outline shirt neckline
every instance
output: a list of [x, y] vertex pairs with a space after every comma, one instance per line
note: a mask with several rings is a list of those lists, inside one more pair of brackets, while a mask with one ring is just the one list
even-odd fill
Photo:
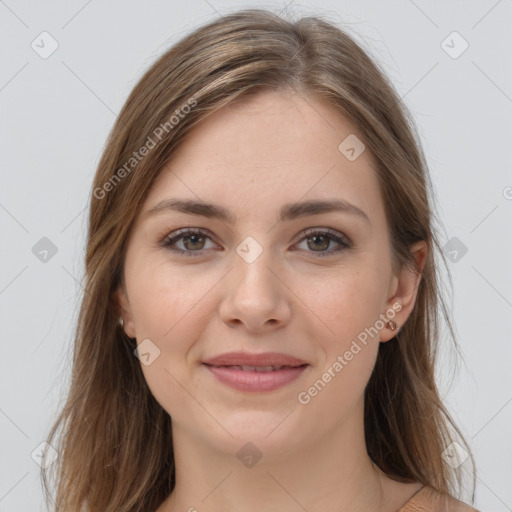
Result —
[[410, 497], [408, 501], [401, 506], [396, 512], [405, 512], [405, 508], [414, 503], [416, 500], [419, 494], [423, 492], [426, 488], [426, 486], [424, 486], [419, 489]]

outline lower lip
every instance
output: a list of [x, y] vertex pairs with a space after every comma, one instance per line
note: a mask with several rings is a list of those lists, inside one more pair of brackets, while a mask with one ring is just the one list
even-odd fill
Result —
[[272, 391], [282, 387], [298, 378], [307, 367], [307, 365], [296, 367], [290, 367], [268, 372], [245, 371], [226, 367], [218, 367], [209, 365], [205, 365], [208, 369], [221, 382], [230, 387], [238, 390], [252, 392]]

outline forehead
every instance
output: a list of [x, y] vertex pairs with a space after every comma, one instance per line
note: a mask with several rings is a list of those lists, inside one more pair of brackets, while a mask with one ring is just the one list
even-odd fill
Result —
[[355, 160], [351, 160], [338, 148], [344, 140], [363, 140], [355, 129], [334, 107], [319, 100], [297, 94], [266, 91], [228, 105], [207, 116], [190, 132], [159, 176], [146, 201], [146, 209], [171, 195], [219, 203], [242, 212], [261, 212], [300, 200], [334, 198], [349, 200], [372, 216], [383, 215], [383, 205], [373, 157], [366, 148]]

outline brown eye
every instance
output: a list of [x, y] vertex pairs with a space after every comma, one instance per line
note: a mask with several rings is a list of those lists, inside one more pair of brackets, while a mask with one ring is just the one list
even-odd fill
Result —
[[[205, 247], [206, 241], [211, 239], [206, 232], [195, 229], [183, 229], [166, 237], [161, 243], [162, 246], [174, 252], [181, 254], [191, 255], [193, 256], [202, 254], [203, 250], [209, 249], [209, 247]], [[177, 245], [181, 243], [183, 248], [181, 248]]]
[[[331, 230], [324, 230], [310, 229], [305, 233], [306, 235], [300, 242], [306, 241], [307, 247], [310, 250], [304, 249], [308, 252], [316, 253], [319, 256], [326, 256], [338, 253], [352, 246], [351, 243], [346, 237]], [[333, 243], [338, 245], [338, 247], [331, 250], [327, 250], [332, 246]]]
[[184, 240], [184, 245], [187, 250], [192, 250], [203, 249], [205, 239], [206, 238], [195, 234], [191, 235], [185, 236], [180, 237]]
[[[319, 230], [315, 228], [310, 228], [305, 234], [300, 243], [306, 242], [307, 248], [303, 249], [305, 252], [312, 253], [319, 256], [329, 256], [351, 247], [351, 242], [343, 235], [331, 230]], [[197, 229], [188, 228], [180, 230], [166, 237], [161, 243], [162, 246], [176, 253], [192, 256], [201, 255], [205, 250], [212, 249], [212, 247], [206, 247], [206, 242], [212, 239], [207, 232]], [[333, 245], [338, 246], [333, 249]]]
[[[308, 241], [308, 247], [316, 251], [316, 250], [320, 250], [320, 251], [328, 249], [330, 244], [332, 241], [330, 238], [324, 235], [315, 235], [307, 238]], [[309, 241], [310, 241], [312, 242], [310, 244]]]

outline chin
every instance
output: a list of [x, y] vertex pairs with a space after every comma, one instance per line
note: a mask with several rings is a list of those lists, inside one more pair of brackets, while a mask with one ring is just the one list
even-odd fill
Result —
[[222, 424], [231, 436], [223, 430], [221, 435], [211, 436], [212, 430], [203, 431], [202, 435], [206, 442], [214, 446], [219, 450], [231, 454], [242, 454], [246, 452], [250, 455], [253, 450], [256, 456], [260, 453], [265, 456], [266, 461], [281, 459], [288, 454], [311, 441], [315, 430], [312, 425], [311, 430], [297, 422], [297, 417], [288, 410], [283, 409], [279, 411], [240, 411], [223, 420]]

